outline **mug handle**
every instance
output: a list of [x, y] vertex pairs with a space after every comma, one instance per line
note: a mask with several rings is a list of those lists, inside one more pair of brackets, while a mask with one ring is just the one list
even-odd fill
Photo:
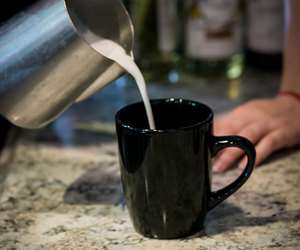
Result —
[[239, 136], [223, 136], [217, 137], [213, 136], [212, 138], [211, 151], [213, 156], [217, 154], [217, 152], [228, 147], [236, 147], [242, 149], [246, 154], [248, 158], [247, 164], [244, 170], [240, 176], [233, 182], [224, 188], [215, 192], [211, 192], [208, 203], [208, 210], [211, 210], [238, 190], [247, 180], [250, 176], [254, 168], [256, 156], [255, 148], [251, 142], [247, 139]]

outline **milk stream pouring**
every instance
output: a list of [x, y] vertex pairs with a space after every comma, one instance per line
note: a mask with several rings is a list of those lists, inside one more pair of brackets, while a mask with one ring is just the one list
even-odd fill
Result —
[[150, 129], [155, 129], [155, 124], [152, 110], [148, 95], [144, 78], [140, 70], [134, 61], [133, 56], [127, 55], [125, 50], [121, 46], [114, 42], [110, 40], [100, 40], [90, 45], [94, 48], [94, 49], [100, 53], [105, 57], [114, 61], [127, 71], [135, 80], [141, 95], [144, 103], [149, 124]]

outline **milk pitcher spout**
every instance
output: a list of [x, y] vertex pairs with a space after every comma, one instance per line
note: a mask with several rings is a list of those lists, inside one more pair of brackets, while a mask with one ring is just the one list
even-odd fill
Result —
[[66, 109], [75, 102], [85, 99], [119, 76], [124, 71], [119, 65], [101, 55], [89, 45], [102, 39], [109, 39], [119, 44], [130, 54], [133, 46], [133, 28], [129, 16], [120, 0], [40, 0], [15, 16], [0, 26], [0, 113], [17, 126], [28, 128], [40, 128], [53, 120]]

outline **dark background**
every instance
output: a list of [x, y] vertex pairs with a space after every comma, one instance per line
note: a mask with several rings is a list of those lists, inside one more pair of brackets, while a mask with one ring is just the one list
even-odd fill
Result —
[[5, 1], [5, 5], [4, 2], [1, 6], [0, 11], [0, 23], [1, 23], [8, 19], [23, 9], [27, 6], [33, 3], [39, 1], [37, 0], [8, 0], [10, 1]]

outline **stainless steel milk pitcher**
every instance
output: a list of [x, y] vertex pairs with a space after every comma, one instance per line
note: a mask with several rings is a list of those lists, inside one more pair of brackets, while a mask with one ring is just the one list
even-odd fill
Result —
[[119, 65], [105, 58], [93, 49], [90, 44], [101, 39], [110, 39], [120, 44], [130, 55], [133, 44], [133, 28], [129, 17], [120, 0], [40, 0], [3, 24], [0, 28], [0, 113], [16, 125], [28, 128], [40, 128], [54, 119], [74, 102], [82, 100], [94, 93], [121, 74], [123, 70]]

